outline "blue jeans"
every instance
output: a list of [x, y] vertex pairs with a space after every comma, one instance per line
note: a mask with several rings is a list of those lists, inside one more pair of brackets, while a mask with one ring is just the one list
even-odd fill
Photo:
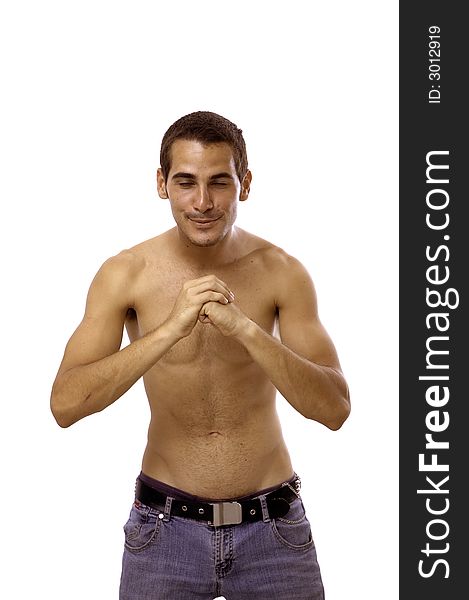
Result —
[[310, 525], [300, 496], [293, 500], [285, 517], [270, 519], [264, 495], [259, 495], [263, 514], [262, 520], [234, 525], [215, 527], [204, 522], [171, 514], [171, 498], [159, 509], [149, 507], [136, 500], [132, 507], [128, 521], [124, 526], [125, 541], [119, 599], [124, 600], [212, 600], [219, 595], [229, 600], [324, 600], [324, 592]]

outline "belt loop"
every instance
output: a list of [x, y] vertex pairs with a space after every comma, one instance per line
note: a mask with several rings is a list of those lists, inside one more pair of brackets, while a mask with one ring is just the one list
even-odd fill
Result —
[[167, 496], [165, 505], [164, 510], [164, 516], [163, 521], [165, 521], [166, 522], [170, 520], [170, 517], [173, 498], [169, 496]]
[[265, 494], [259, 496], [259, 499], [261, 504], [263, 519], [264, 522], [268, 522], [271, 520], [269, 515], [267, 503]]

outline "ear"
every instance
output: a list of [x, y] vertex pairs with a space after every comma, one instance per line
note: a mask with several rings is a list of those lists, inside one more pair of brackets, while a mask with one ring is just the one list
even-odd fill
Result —
[[248, 170], [245, 175], [241, 184], [241, 190], [239, 199], [240, 201], [244, 201], [248, 199], [249, 194], [250, 190], [250, 186], [252, 179], [252, 174], [250, 170]]
[[168, 199], [168, 193], [167, 195], [166, 185], [162, 170], [163, 169], [159, 168], [157, 170], [157, 189], [159, 197], [163, 199]]

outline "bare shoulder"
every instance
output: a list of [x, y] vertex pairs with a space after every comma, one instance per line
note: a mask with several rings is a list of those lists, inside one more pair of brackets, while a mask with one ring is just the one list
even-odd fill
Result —
[[280, 308], [284, 308], [287, 304], [291, 305], [293, 300], [296, 302], [305, 302], [311, 306], [312, 310], [316, 311], [316, 294], [313, 282], [309, 273], [303, 264], [296, 258], [290, 255], [281, 248], [276, 248], [271, 250], [268, 258], [272, 284], [275, 291], [275, 303]]
[[125, 249], [105, 260], [97, 272], [90, 286], [87, 299], [87, 314], [99, 305], [104, 309], [106, 305], [110, 309], [114, 307], [125, 310], [134, 306], [137, 284], [141, 275], [145, 271], [146, 261], [145, 254], [139, 247]]
[[266, 240], [252, 234], [242, 231], [246, 236], [248, 250], [250, 255], [263, 263], [267, 271], [268, 270], [271, 277], [278, 277], [281, 279], [287, 278], [290, 280], [311, 280], [308, 272], [302, 263], [297, 259], [278, 246]]
[[163, 251], [167, 244], [168, 231], [153, 238], [144, 241], [137, 244], [132, 247], [124, 249], [117, 254], [107, 259], [103, 264], [98, 274], [102, 275], [110, 280], [114, 280], [117, 283], [138, 277], [153, 260]]
[[135, 278], [144, 267], [145, 262], [143, 257], [131, 249], [126, 249], [107, 259], [100, 267], [96, 275], [93, 283], [97, 285], [102, 285], [114, 287], [117, 286], [119, 287], [129, 283], [129, 281]]
[[147, 266], [164, 261], [165, 257], [170, 253], [174, 243], [173, 239], [175, 234], [174, 231], [176, 227], [152, 238], [143, 241], [123, 251], [114, 258], [122, 258], [124, 263], [126, 260], [135, 271], [141, 271]]
[[288, 277], [289, 279], [302, 278], [309, 278], [309, 274], [303, 264], [296, 258], [289, 254], [281, 248], [273, 245], [266, 253], [265, 258], [273, 274], [277, 275], [283, 278]]
[[164, 260], [168, 245], [168, 232], [139, 243], [131, 247], [122, 250], [109, 258], [102, 264], [93, 281], [90, 290], [91, 295], [98, 295], [110, 300], [115, 299], [120, 305], [133, 308], [141, 289], [146, 287], [149, 272], [154, 272], [154, 267], [159, 268]]

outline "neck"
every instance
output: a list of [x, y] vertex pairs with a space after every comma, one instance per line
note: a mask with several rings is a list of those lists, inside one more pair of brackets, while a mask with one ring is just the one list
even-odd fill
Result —
[[173, 230], [173, 237], [176, 253], [186, 262], [198, 267], [211, 267], [222, 266], [232, 261], [236, 258], [236, 254], [240, 233], [237, 228], [233, 227], [231, 229], [224, 238], [212, 246], [198, 246], [194, 244], [176, 227]]

